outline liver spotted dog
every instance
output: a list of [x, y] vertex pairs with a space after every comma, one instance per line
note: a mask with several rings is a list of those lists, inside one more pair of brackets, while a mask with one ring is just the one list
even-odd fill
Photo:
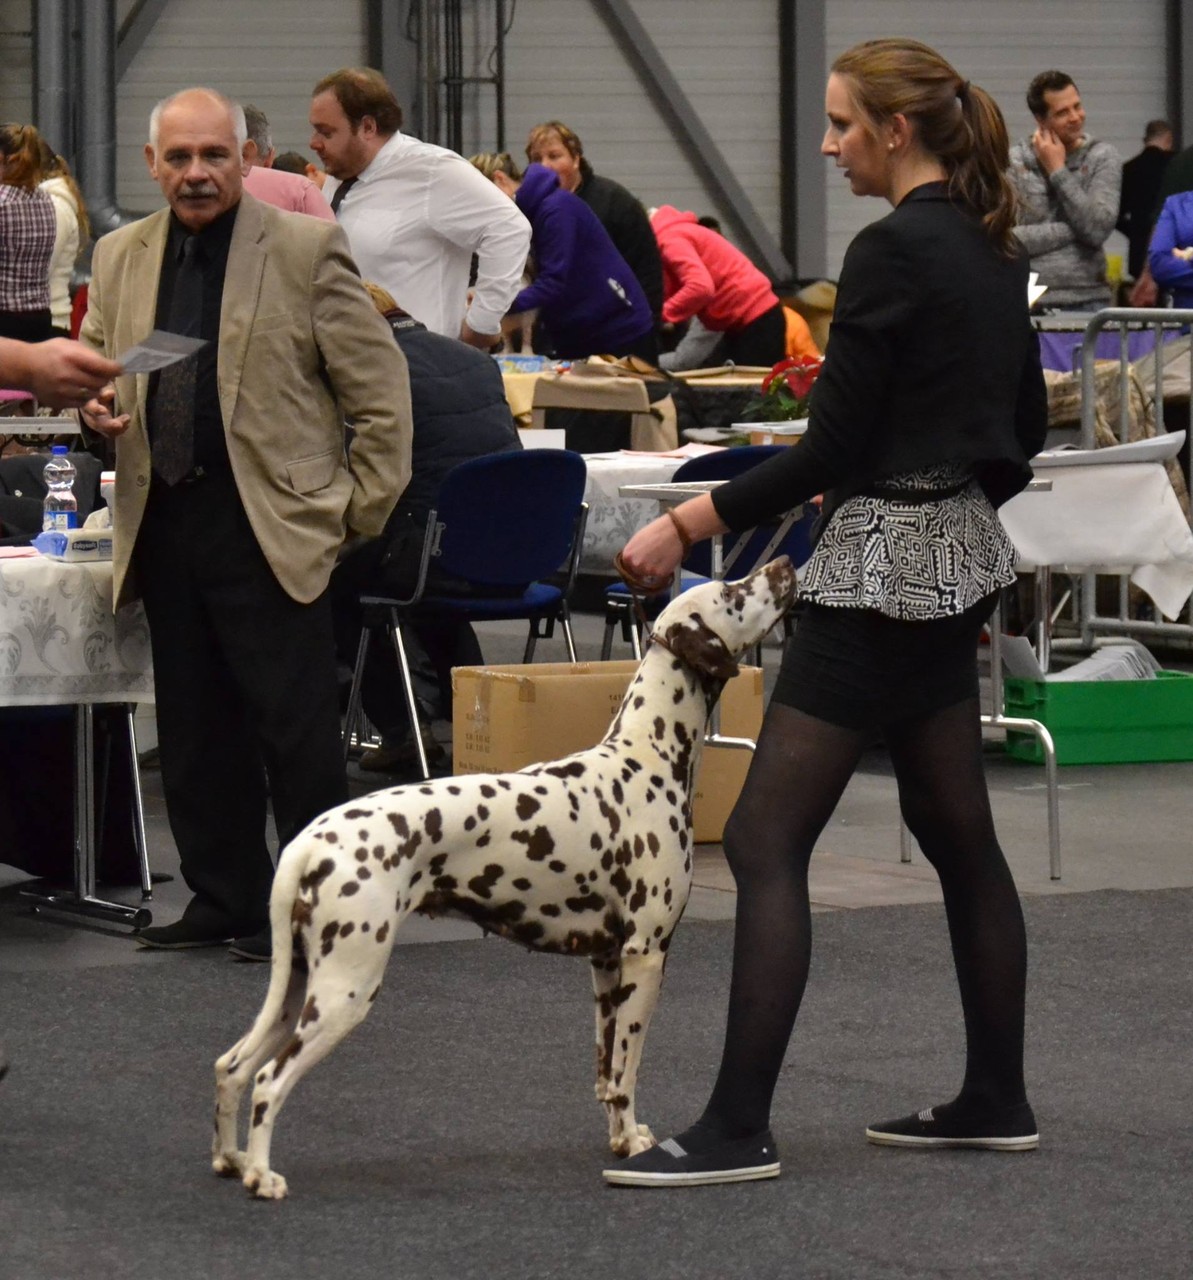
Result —
[[[410, 912], [462, 912], [487, 929], [534, 949], [587, 956], [591, 960], [596, 1005], [597, 1097], [606, 1109], [612, 1150], [623, 1157], [650, 1148], [655, 1139], [635, 1118], [635, 1084], [646, 1030], [656, 1003], [670, 940], [688, 900], [692, 875], [691, 796], [707, 718], [740, 654], [761, 640], [792, 603], [795, 571], [784, 556], [738, 582], [714, 582], [689, 590], [666, 607], [655, 624], [654, 638], [603, 741], [589, 750], [512, 774], [452, 777], [380, 791], [342, 805], [313, 821], [282, 853], [271, 896], [272, 968], [265, 1004], [248, 1034], [218, 1060], [213, 1168], [221, 1175], [238, 1176], [257, 1197], [275, 1199], [286, 1195], [286, 1181], [269, 1167], [271, 1137], [278, 1112], [296, 1082], [364, 1018], [379, 989], [396, 930]], [[250, 1079], [254, 1080], [247, 1152], [237, 1149], [239, 1103]]]

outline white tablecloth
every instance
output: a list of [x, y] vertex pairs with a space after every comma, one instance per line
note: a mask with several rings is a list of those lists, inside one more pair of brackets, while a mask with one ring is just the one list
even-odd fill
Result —
[[39, 556], [31, 558], [0, 558], [0, 706], [153, 701], [153, 685], [148, 628], [140, 605], [125, 606], [114, 617], [112, 609], [112, 562], [66, 564]]
[[1026, 571], [1042, 566], [1071, 571], [1092, 569], [1108, 573], [1129, 573], [1132, 582], [1149, 595], [1166, 616], [1175, 619], [1193, 590], [1193, 537], [1163, 465], [1157, 461], [1098, 465], [1050, 466], [1037, 474], [1053, 482], [1052, 492], [1025, 492], [1008, 501], [999, 511], [1004, 525], [1019, 553], [1019, 568]]
[[585, 455], [587, 474], [585, 496], [589, 509], [580, 568], [585, 573], [614, 576], [613, 557], [636, 531], [659, 514], [657, 501], [623, 498], [618, 494], [621, 485], [659, 483], [667, 482], [684, 459], [679, 458], [617, 453]]

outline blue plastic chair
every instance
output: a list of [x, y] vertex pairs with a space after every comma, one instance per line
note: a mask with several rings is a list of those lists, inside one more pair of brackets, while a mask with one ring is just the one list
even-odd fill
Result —
[[[577, 576], [587, 510], [583, 497], [587, 470], [581, 454], [560, 449], [533, 449], [489, 455], [460, 464], [446, 475], [435, 508], [428, 516], [417, 585], [409, 597], [363, 595], [364, 625], [358, 649], [344, 731], [346, 753], [359, 716], [362, 679], [372, 630], [383, 625], [390, 634], [400, 670], [412, 732], [424, 778], [430, 776], [422, 743], [421, 724], [403, 637], [403, 624], [415, 618], [439, 617], [471, 622], [526, 619], [529, 627], [523, 662], [532, 662], [537, 640], [553, 636], [555, 621], [560, 623], [571, 662], [577, 661], [568, 605]], [[437, 595], [427, 581], [432, 563], [437, 571], [467, 583], [470, 594]], [[562, 584], [542, 580], [562, 577]]]
[[[758, 445], [733, 447], [687, 460], [673, 473], [672, 482], [691, 482], [732, 479], [790, 446]], [[605, 627], [601, 652], [602, 661], [610, 657], [615, 628], [620, 625], [623, 640], [630, 644], [635, 658], [641, 658], [642, 648], [631, 594], [624, 583], [618, 582], [605, 589]], [[742, 577], [756, 567], [774, 535], [778, 524], [771, 522], [755, 529], [729, 569], [730, 577]], [[811, 554], [810, 536], [815, 514], [810, 512], [796, 521], [770, 556], [788, 555], [798, 568]], [[712, 542], [705, 540], [694, 546], [682, 562], [682, 576], [687, 587], [711, 576]], [[642, 604], [648, 621], [652, 621], [670, 599], [668, 593], [643, 599]], [[735, 550], [741, 535], [730, 532], [722, 538], [723, 555], [726, 561]]]

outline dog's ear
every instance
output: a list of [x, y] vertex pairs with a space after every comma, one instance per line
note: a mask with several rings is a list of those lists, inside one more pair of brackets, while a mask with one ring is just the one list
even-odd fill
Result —
[[719, 680], [728, 681], [738, 674], [737, 660], [730, 653], [724, 641], [698, 617], [685, 622], [678, 622], [669, 627], [661, 638], [664, 646], [686, 665], [700, 673]]

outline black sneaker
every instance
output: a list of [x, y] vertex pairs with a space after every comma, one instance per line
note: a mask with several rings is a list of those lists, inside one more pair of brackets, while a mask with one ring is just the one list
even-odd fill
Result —
[[228, 948], [231, 955], [243, 960], [261, 962], [269, 962], [272, 958], [272, 939], [270, 926], [266, 925], [263, 929], [253, 934], [238, 937], [231, 941]]
[[178, 950], [222, 946], [232, 940], [232, 929], [199, 921], [185, 916], [169, 925], [145, 927], [133, 935], [140, 947], [153, 950]]
[[638, 1187], [695, 1186], [767, 1179], [779, 1176], [780, 1166], [777, 1148], [768, 1128], [760, 1134], [748, 1138], [724, 1141], [704, 1152], [688, 1154], [676, 1139], [670, 1138], [647, 1151], [629, 1158], [617, 1166], [603, 1170], [603, 1177], [610, 1185]]
[[1030, 1104], [1025, 1103], [1003, 1110], [973, 1117], [948, 1106], [926, 1109], [916, 1114], [869, 1126], [865, 1132], [867, 1140], [875, 1144], [929, 1149], [966, 1148], [1011, 1152], [1034, 1150], [1039, 1147], [1039, 1133]]

